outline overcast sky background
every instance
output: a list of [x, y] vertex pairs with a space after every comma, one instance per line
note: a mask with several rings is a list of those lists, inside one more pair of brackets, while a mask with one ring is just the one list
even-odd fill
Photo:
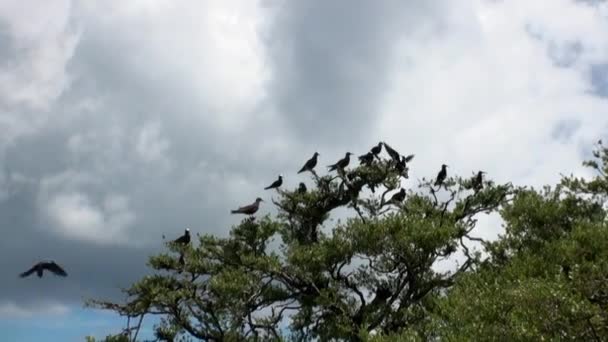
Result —
[[[261, 190], [283, 172], [286, 187], [308, 179], [295, 173], [315, 150], [320, 153], [319, 165], [332, 164], [347, 151], [360, 155], [382, 139], [405, 154], [415, 153], [410, 178], [433, 177], [443, 162], [450, 165], [449, 174], [469, 175], [480, 168], [497, 182], [538, 185], [557, 182], [561, 173], [587, 174], [579, 164], [589, 156], [593, 143], [608, 133], [608, 6], [604, 1], [546, 0], [411, 0], [338, 1], [222, 0], [215, 1], [133, 0], [76, 1], [62, 0], [1, 0], [0, 5], [0, 233], [0, 268], [0, 331], [7, 331], [14, 341], [39, 341], [81, 341], [86, 333], [102, 334], [120, 326], [111, 315], [82, 310], [82, 298], [116, 298], [119, 286], [126, 286], [143, 275], [146, 256], [162, 247], [161, 234], [177, 238], [187, 226], [194, 232], [224, 234], [241, 218], [229, 215], [229, 210], [251, 202], [258, 196], [269, 200], [272, 193]], [[70, 274], [69, 278], [17, 279], [17, 275], [41, 258], [55, 258]], [[481, 235], [496, 236], [501, 226], [487, 223]], [[263, 204], [261, 214], [268, 212], [269, 204]]]

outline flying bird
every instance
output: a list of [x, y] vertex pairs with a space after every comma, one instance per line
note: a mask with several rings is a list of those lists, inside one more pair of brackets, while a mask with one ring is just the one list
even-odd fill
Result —
[[172, 242], [182, 244], [188, 244], [190, 241], [191, 240], [190, 231], [188, 228], [186, 228], [184, 234]]
[[339, 161], [334, 164], [328, 166], [330, 172], [331, 171], [338, 169], [338, 168], [343, 170], [349, 164], [350, 160], [350, 155], [352, 155], [352, 153], [350, 152], [346, 152], [345, 157], [339, 160]]
[[472, 187], [476, 192], [483, 188], [483, 174], [487, 173], [483, 171], [478, 171], [477, 175], [473, 178], [472, 185]]
[[266, 190], [274, 188], [277, 188], [281, 186], [283, 182], [283, 179], [281, 174], [280, 173], [277, 180], [276, 180], [270, 185], [264, 188]]
[[360, 165], [366, 165], [368, 166], [372, 164], [374, 157], [373, 151], [372, 153], [371, 151], [367, 153], [358, 157], [359, 161], [360, 161]]
[[320, 154], [316, 152], [315, 152], [312, 157], [308, 160], [298, 172], [298, 174], [307, 171], [309, 171], [314, 173], [314, 168], [317, 164], [317, 158]]
[[232, 215], [233, 214], [241, 214], [252, 215], [258, 211], [260, 202], [264, 202], [263, 201], [260, 197], [256, 198], [255, 202], [249, 205], [243, 206], [235, 210], [231, 210]]
[[20, 277], [23, 278], [28, 276], [35, 272], [39, 278], [43, 276], [43, 271], [46, 270], [51, 272], [59, 276], [66, 277], [67, 275], [66, 271], [53, 261], [48, 259], [47, 261], [43, 261], [39, 262], [32, 267], [28, 270], [20, 274]]
[[400, 162], [401, 157], [399, 153], [388, 145], [386, 142], [383, 142], [385, 149], [393, 161], [398, 162], [396, 163]]
[[305, 184], [302, 182], [300, 182], [297, 191], [299, 194], [303, 194], [306, 193], [307, 189]]
[[381, 152], [382, 148], [382, 142], [381, 142], [376, 145], [377, 146], [372, 147], [370, 151], [373, 155], [377, 155]]
[[447, 176], [447, 169], [445, 168], [449, 167], [445, 164], [442, 164], [442, 167], [438, 174], [435, 182], [434, 185], [438, 185], [441, 186], [441, 185], [446, 178]]
[[401, 202], [405, 199], [406, 193], [405, 189], [401, 187], [400, 191], [392, 195], [390, 202], [394, 202], [397, 203]]

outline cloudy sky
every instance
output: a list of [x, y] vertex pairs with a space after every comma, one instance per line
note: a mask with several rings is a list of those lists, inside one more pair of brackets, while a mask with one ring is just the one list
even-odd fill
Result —
[[[0, 5], [0, 233], [0, 267], [4, 270], [0, 287], [0, 329], [15, 341], [61, 341], [81, 341], [87, 333], [100, 335], [120, 327], [111, 315], [82, 310], [82, 298], [120, 298], [117, 290], [144, 275], [146, 256], [162, 248], [161, 234], [177, 238], [187, 226], [194, 232], [224, 234], [240, 219], [229, 214], [229, 209], [272, 195], [261, 190], [283, 172], [287, 187], [307, 178], [296, 173], [306, 159], [318, 150], [321, 165], [331, 164], [347, 151], [360, 155], [382, 139], [405, 154], [416, 153], [410, 174], [413, 179], [434, 176], [442, 162], [451, 166], [450, 172], [465, 175], [482, 168], [495, 180], [537, 185], [557, 182], [560, 172], [585, 174], [579, 163], [589, 155], [591, 144], [608, 133], [608, 4], [590, 0], [409, 0], [305, 0], [219, 0], [215, 1], [133, 0], [76, 1], [62, 0], [1, 0]], [[41, 258], [54, 258], [70, 272], [69, 278], [18, 279], [16, 275]], [[490, 223], [480, 235], [496, 235], [501, 226]]]

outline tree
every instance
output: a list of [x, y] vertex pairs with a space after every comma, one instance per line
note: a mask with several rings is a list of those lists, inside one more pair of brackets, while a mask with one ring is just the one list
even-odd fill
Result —
[[[494, 212], [515, 193], [511, 184], [496, 185], [486, 180], [482, 189], [472, 187], [472, 179], [449, 177], [437, 188], [423, 177], [415, 191], [409, 189], [404, 201], [392, 200], [389, 192], [399, 190], [401, 179], [408, 177], [408, 169], [402, 160], [378, 158], [357, 167], [322, 176], [311, 173], [313, 185], [308, 192], [277, 190], [278, 199], [273, 202], [278, 210], [277, 216], [249, 217], [231, 229], [229, 237], [199, 236], [199, 247], [168, 244], [168, 252], [150, 257], [149, 264], [156, 272], [140, 280], [124, 291], [130, 298], [124, 303], [90, 299], [88, 306], [112, 310], [131, 319], [148, 315], [160, 315], [164, 319], [155, 329], [159, 340], [172, 341], [179, 335], [210, 341], [229, 340], [278, 340], [345, 339], [354, 341], [368, 339], [370, 333], [385, 334], [401, 333], [406, 330], [422, 339], [432, 336], [430, 314], [437, 310], [436, 299], [447, 291], [461, 274], [475, 269], [480, 262], [480, 254], [470, 252], [465, 243], [473, 238], [477, 214]], [[459, 250], [465, 254], [465, 261], [451, 272], [438, 272], [433, 267], [437, 262], [454, 257]], [[347, 211], [347, 219], [330, 225], [330, 216], [340, 210]], [[281, 330], [282, 321], [289, 319], [289, 335]], [[273, 240], [277, 241], [278, 247], [270, 247]]]
[[554, 188], [546, 187], [542, 190], [523, 189], [515, 195], [513, 201], [502, 208], [501, 214], [505, 222], [505, 234], [496, 241], [487, 245], [490, 256], [476, 271], [463, 276], [438, 305], [440, 314], [436, 317], [437, 329], [443, 339], [452, 340], [538, 340], [608, 341], [608, 231], [605, 206], [608, 196], [608, 150], [600, 143], [594, 154], [595, 160], [583, 163], [596, 171], [596, 176], [591, 180], [564, 176], [561, 183]]

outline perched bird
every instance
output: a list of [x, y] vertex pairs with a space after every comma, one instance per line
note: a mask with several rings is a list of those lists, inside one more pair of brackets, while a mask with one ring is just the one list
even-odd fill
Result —
[[190, 231], [188, 228], [186, 228], [184, 234], [175, 240], [171, 241], [174, 243], [183, 244], [188, 244], [190, 241], [191, 240]]
[[43, 277], [43, 271], [46, 270], [51, 272], [59, 276], [66, 277], [67, 275], [66, 271], [57, 264], [52, 260], [40, 261], [27, 271], [20, 274], [20, 277], [26, 277], [30, 275], [36, 271], [38, 277]]
[[400, 162], [400, 160], [401, 158], [399, 153], [388, 145], [386, 142], [383, 142], [385, 149], [393, 161], [398, 162], [396, 163]]
[[479, 191], [483, 186], [483, 174], [487, 173], [483, 171], [478, 171], [477, 175], [473, 178], [472, 185], [472, 187], [475, 191]]
[[372, 154], [377, 156], [381, 151], [382, 149], [382, 142], [381, 142], [376, 145], [377, 146], [372, 147], [370, 151]]
[[349, 164], [350, 160], [350, 155], [352, 155], [352, 153], [350, 152], [346, 152], [345, 157], [339, 160], [339, 161], [334, 164], [328, 166], [330, 172], [331, 171], [338, 169], [338, 168], [343, 170]]
[[374, 157], [373, 151], [372, 153], [371, 151], [367, 153], [358, 157], [359, 161], [360, 161], [360, 165], [366, 165], [368, 166], [372, 164]]
[[302, 182], [300, 182], [297, 191], [299, 194], [303, 194], [306, 193], [307, 189], [305, 184]]
[[444, 164], [442, 164], [442, 167], [438, 174], [435, 182], [434, 185], [438, 185], [441, 186], [441, 185], [446, 178], [447, 176], [447, 169], [446, 169], [448, 166]]
[[303, 172], [306, 171], [310, 171], [314, 173], [313, 169], [317, 164], [317, 158], [320, 154], [316, 152], [315, 152], [312, 157], [308, 160], [298, 172], [298, 174]]
[[243, 206], [235, 210], [231, 210], [232, 215], [233, 214], [241, 214], [252, 215], [259, 210], [259, 203], [264, 201], [262, 199], [258, 197], [259, 198], [256, 198], [255, 202], [249, 205]]
[[395, 165], [395, 167], [399, 172], [401, 174], [403, 174], [406, 170], [406, 164], [405, 157], [401, 158], [400, 159]]
[[401, 202], [405, 199], [406, 193], [405, 189], [401, 187], [400, 191], [392, 195], [390, 202], [394, 202], [396, 203]]
[[409, 162], [414, 158], [415, 154], [411, 154], [405, 157], [404, 158], [405, 163], [408, 163]]
[[277, 188], [281, 186], [283, 182], [283, 179], [281, 174], [280, 173], [277, 180], [276, 180], [270, 185], [264, 188], [266, 190], [274, 188]]

